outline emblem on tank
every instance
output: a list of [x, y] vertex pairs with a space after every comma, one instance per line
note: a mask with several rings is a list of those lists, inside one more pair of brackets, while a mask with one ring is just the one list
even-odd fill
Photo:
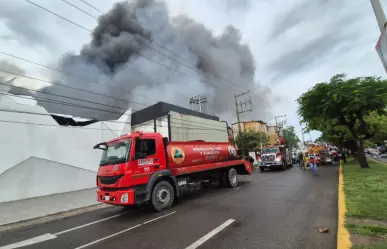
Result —
[[228, 150], [230, 154], [231, 155], [236, 156], [236, 151], [234, 147], [233, 146], [229, 146], [228, 149]]
[[172, 147], [171, 150], [171, 155], [172, 159], [176, 164], [180, 164], [184, 161], [185, 157], [185, 153], [184, 152], [181, 148], [177, 147]]

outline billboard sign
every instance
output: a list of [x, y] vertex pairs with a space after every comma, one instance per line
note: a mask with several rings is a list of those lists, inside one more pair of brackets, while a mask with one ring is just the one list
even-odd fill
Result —
[[383, 30], [375, 47], [378, 54], [382, 62], [384, 68], [387, 73], [387, 40], [386, 25], [385, 25]]

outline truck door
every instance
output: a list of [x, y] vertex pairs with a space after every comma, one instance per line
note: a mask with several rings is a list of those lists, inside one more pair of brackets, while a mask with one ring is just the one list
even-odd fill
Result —
[[160, 164], [159, 159], [157, 156], [157, 144], [155, 138], [139, 138], [135, 140], [135, 144], [133, 154], [133, 174], [146, 173], [150, 173], [156, 171], [160, 168]]

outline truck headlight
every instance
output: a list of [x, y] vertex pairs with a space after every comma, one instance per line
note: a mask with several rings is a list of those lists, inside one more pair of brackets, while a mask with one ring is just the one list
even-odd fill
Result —
[[128, 201], [128, 193], [125, 193], [121, 195], [121, 203], [127, 203]]

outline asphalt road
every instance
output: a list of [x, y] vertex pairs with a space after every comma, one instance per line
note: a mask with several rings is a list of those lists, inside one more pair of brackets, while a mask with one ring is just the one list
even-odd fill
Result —
[[[227, 249], [258, 248], [297, 248], [330, 249], [336, 248], [337, 214], [337, 166], [327, 166], [319, 169], [320, 176], [313, 176], [311, 172], [302, 171], [297, 167], [282, 171], [255, 172], [252, 176], [240, 177], [240, 187], [233, 189], [222, 188], [214, 189], [204, 189], [188, 195], [170, 209], [160, 213], [156, 213], [149, 210], [127, 209], [119, 207], [107, 208], [83, 214], [21, 230], [0, 234], [0, 249], [10, 249], [22, 244], [25, 249], [76, 249], [84, 248], [93, 249], [122, 248], [193, 249], [197, 248], [204, 249], [223, 248]], [[319, 233], [318, 228], [329, 228], [329, 233]]]

